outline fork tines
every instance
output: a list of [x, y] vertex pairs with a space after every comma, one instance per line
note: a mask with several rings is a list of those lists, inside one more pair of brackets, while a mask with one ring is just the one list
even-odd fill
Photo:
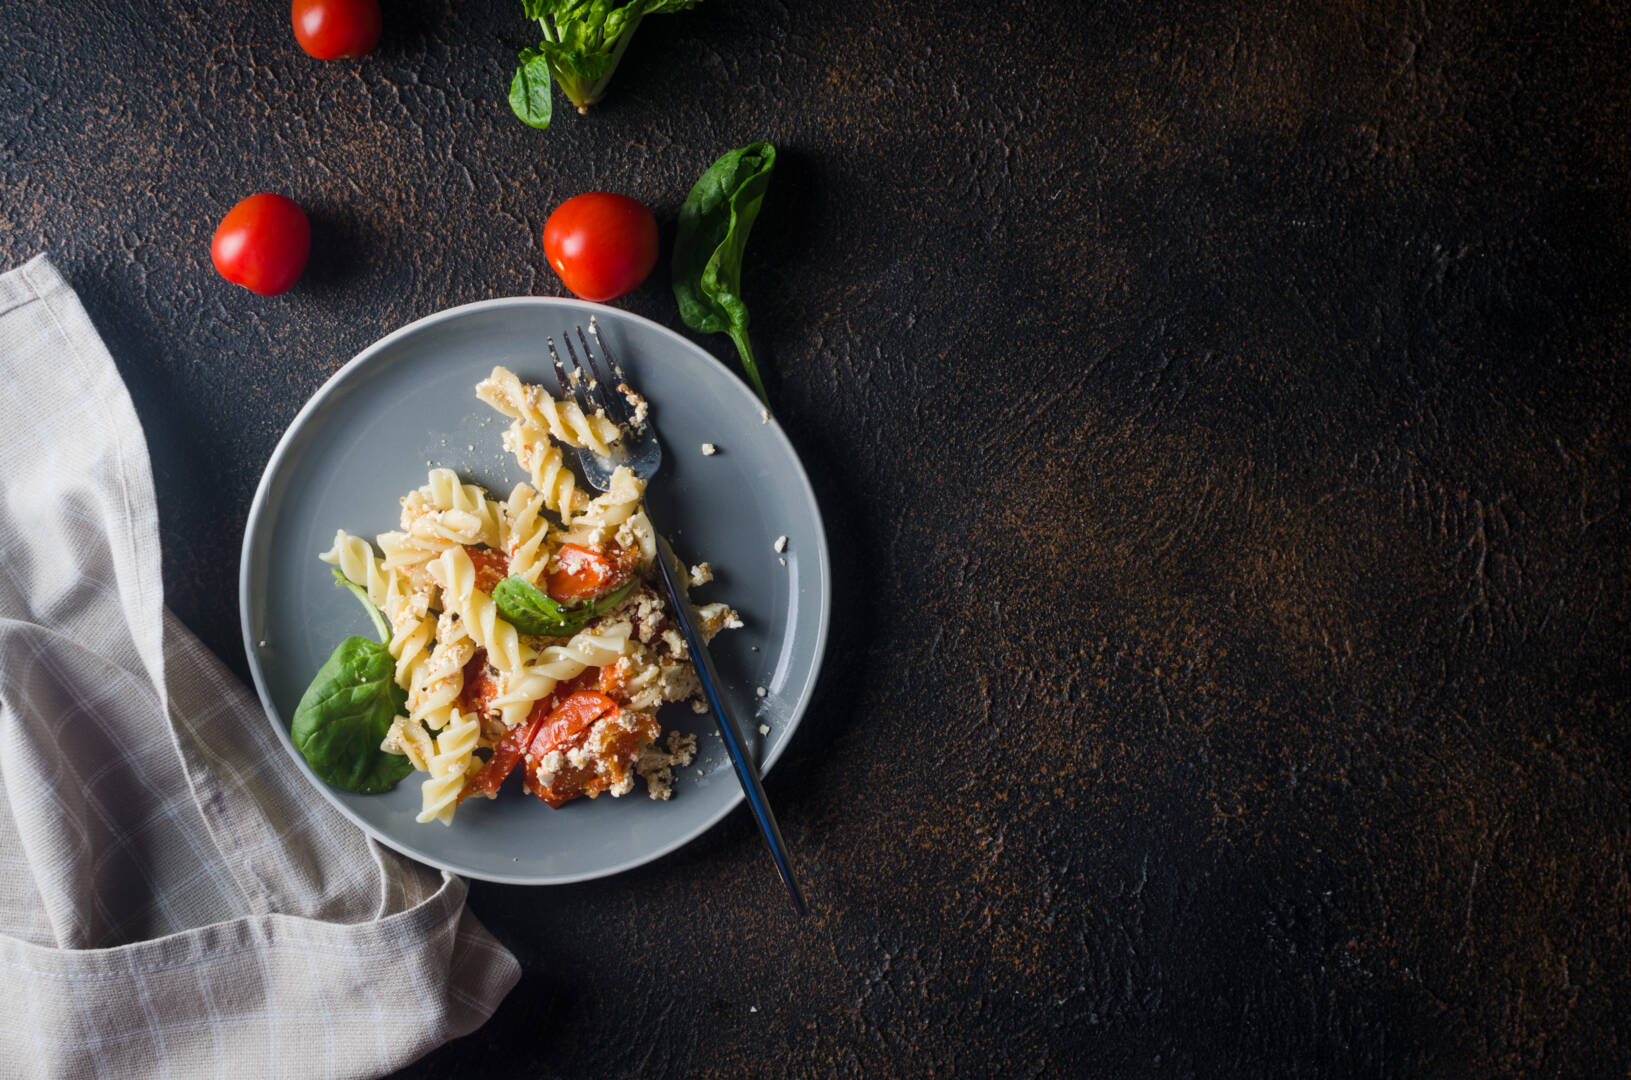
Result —
[[[547, 337], [546, 343], [553, 365], [562, 400], [572, 399], [585, 414], [591, 414], [596, 410], [586, 395], [582, 385], [584, 381], [582, 374], [577, 365], [576, 357], [572, 355], [572, 369], [570, 373], [565, 369], [552, 337]], [[569, 355], [571, 355], [570, 338], [566, 340]]]
[[[626, 426], [641, 427], [624, 393], [628, 383], [622, 367], [599, 333], [597, 320], [591, 316], [587, 336], [581, 324], [574, 328], [587, 363], [580, 361], [570, 333], [563, 335], [563, 342], [571, 367], [570, 373], [566, 370], [556, 349], [553, 338], [548, 338], [547, 343], [563, 398], [570, 395], [587, 414], [597, 408], [615, 423]], [[612, 380], [607, 379], [602, 372], [596, 349], [589, 344], [591, 336], [604, 358]]]

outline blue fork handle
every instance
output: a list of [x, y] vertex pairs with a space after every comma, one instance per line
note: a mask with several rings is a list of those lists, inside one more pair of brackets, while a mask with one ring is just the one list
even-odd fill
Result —
[[693, 659], [703, 691], [719, 723], [720, 732], [752, 812], [769, 847], [772, 858], [800, 916], [806, 914], [803, 898], [793, 876], [790, 856], [770, 808], [756, 768], [731, 711], [718, 691], [719, 679], [695, 618], [686, 592], [675, 572], [673, 551], [654, 524], [658, 553], [657, 563], [676, 618]]

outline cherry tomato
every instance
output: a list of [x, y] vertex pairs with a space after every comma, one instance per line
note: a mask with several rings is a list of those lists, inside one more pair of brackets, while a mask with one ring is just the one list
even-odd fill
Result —
[[637, 557], [614, 546], [608, 553], [597, 552], [577, 544], [565, 543], [556, 554], [556, 568], [546, 578], [546, 593], [557, 602], [572, 604], [597, 598], [619, 588], [631, 578], [638, 566]]
[[569, 290], [585, 300], [606, 301], [623, 296], [638, 286], [652, 270], [658, 255], [658, 233], [655, 218], [645, 206], [633, 199], [619, 194], [591, 192], [568, 199], [551, 214], [543, 230], [543, 245], [547, 260]]
[[211, 256], [215, 267], [223, 277], [260, 295], [277, 295], [289, 289], [301, 275], [309, 255], [310, 231], [308, 220], [299, 205], [284, 196], [260, 192], [242, 200], [223, 218], [212, 239]]
[[371, 51], [379, 41], [382, 27], [381, 11], [377, 0], [292, 0], [291, 17], [296, 40], [304, 51], [316, 59], [325, 60], [359, 57]]

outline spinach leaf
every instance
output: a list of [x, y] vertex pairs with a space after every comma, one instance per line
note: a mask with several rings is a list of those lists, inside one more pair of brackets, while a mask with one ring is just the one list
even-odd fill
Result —
[[741, 297], [741, 272], [747, 238], [762, 205], [776, 157], [775, 147], [768, 142], [758, 142], [723, 154], [696, 182], [680, 212], [672, 265], [673, 288], [683, 321], [696, 332], [728, 334], [737, 347], [745, 371], [761, 400], [768, 406], [768, 398], [758, 372], [748, 334], [749, 311]]
[[548, 128], [552, 114], [552, 99], [550, 73], [546, 58], [533, 49], [523, 49], [520, 54], [520, 64], [513, 78], [509, 95], [510, 105], [517, 117], [534, 128], [543, 129]]
[[406, 692], [394, 682], [395, 662], [388, 649], [389, 628], [362, 588], [334, 570], [337, 583], [351, 590], [365, 606], [383, 642], [356, 636], [345, 639], [320, 669], [297, 705], [291, 727], [291, 738], [315, 773], [324, 781], [343, 790], [365, 794], [388, 791], [413, 770], [406, 756], [385, 753], [380, 747], [395, 716], [406, 712]]
[[541, 129], [549, 124], [549, 75], [553, 75], [581, 114], [602, 97], [636, 29], [645, 15], [681, 11], [697, 5], [698, 0], [522, 0], [524, 15], [539, 22], [543, 36], [536, 50], [528, 49], [521, 54], [522, 63], [511, 83], [510, 102], [519, 119]]
[[522, 633], [543, 636], [567, 636], [578, 632], [595, 616], [614, 607], [630, 594], [638, 583], [638, 577], [597, 601], [570, 608], [564, 606], [519, 576], [512, 576], [499, 583], [491, 595], [503, 618]]

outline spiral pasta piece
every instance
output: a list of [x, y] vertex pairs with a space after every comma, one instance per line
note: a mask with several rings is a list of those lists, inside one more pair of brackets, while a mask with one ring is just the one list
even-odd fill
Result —
[[503, 445], [528, 472], [534, 487], [543, 497], [545, 506], [567, 523], [588, 501], [588, 497], [578, 488], [576, 478], [566, 466], [562, 452], [542, 427], [517, 419], [507, 428], [503, 437]]
[[422, 724], [433, 731], [444, 728], [456, 708], [463, 688], [463, 669], [475, 653], [476, 646], [463, 631], [462, 622], [445, 612], [439, 623], [438, 642], [413, 668], [407, 698], [409, 719]]
[[404, 716], [396, 716], [393, 721], [385, 739], [380, 746], [383, 751], [406, 756], [417, 771], [429, 771], [429, 759], [434, 753], [434, 742], [421, 723]]
[[594, 416], [585, 415], [575, 402], [557, 400], [535, 385], [524, 385], [515, 374], [502, 366], [496, 366], [488, 377], [476, 386], [477, 397], [512, 419], [519, 419], [545, 430], [562, 444], [576, 448], [588, 448], [605, 455], [610, 445], [621, 436], [617, 426], [598, 411]]
[[446, 547], [423, 544], [406, 532], [392, 531], [376, 535], [376, 544], [384, 555], [382, 565], [384, 570], [412, 577], [420, 575], [425, 565]]
[[524, 648], [514, 627], [500, 617], [497, 607], [489, 594], [475, 587], [476, 570], [463, 547], [451, 547], [429, 565], [430, 573], [442, 590], [442, 599], [445, 611], [456, 614], [463, 624], [463, 630], [476, 645], [487, 650], [489, 662], [501, 672], [515, 671], [525, 661]]
[[448, 726], [436, 737], [434, 752], [427, 760], [429, 776], [422, 784], [422, 809], [416, 820], [421, 823], [437, 820], [450, 825], [468, 771], [474, 759], [474, 751], [480, 742], [480, 724], [475, 714], [455, 711]]
[[558, 684], [576, 677], [589, 668], [599, 668], [613, 663], [631, 650], [630, 628], [626, 622], [607, 632], [580, 631], [563, 645], [552, 645], [541, 650], [533, 662], [500, 678], [497, 695], [491, 704], [500, 711], [506, 726], [513, 726], [526, 718], [532, 704], [552, 693]]
[[456, 473], [447, 468], [436, 468], [429, 471], [427, 483], [402, 499], [401, 527], [417, 545], [435, 552], [455, 544], [496, 546], [499, 541], [499, 518], [496, 506], [481, 487], [460, 481]]
[[349, 580], [365, 589], [370, 600], [378, 609], [384, 610], [389, 586], [389, 576], [365, 539], [338, 530], [332, 548], [318, 556], [322, 561], [338, 567]]
[[639, 512], [645, 485], [627, 466], [617, 466], [610, 479], [609, 489], [593, 499], [573, 523], [575, 528], [602, 529], [615, 528]]
[[504, 538], [503, 548], [508, 555], [508, 574], [522, 577], [530, 583], [535, 583], [548, 561], [551, 552], [549, 523], [540, 514], [546, 497], [526, 484], [517, 484], [503, 508]]

